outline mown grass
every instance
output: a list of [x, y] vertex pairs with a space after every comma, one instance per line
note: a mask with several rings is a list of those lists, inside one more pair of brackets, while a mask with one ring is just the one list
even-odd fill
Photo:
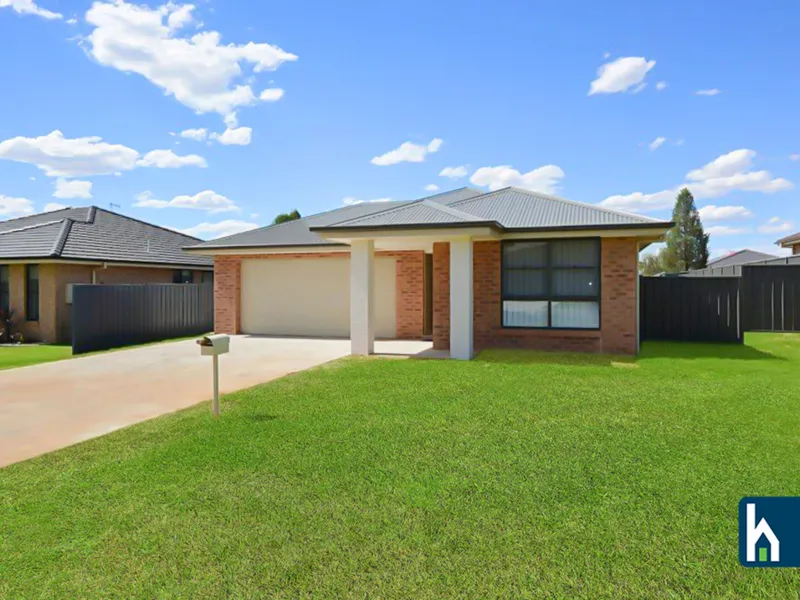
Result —
[[747, 347], [648, 343], [636, 361], [589, 356], [492, 351], [471, 362], [350, 359], [225, 397], [221, 419], [213, 421], [206, 406], [198, 406], [0, 471], [0, 596], [11, 598], [511, 597], [618, 598], [797, 598], [800, 588], [798, 569], [743, 569], [737, 559], [737, 503], [743, 495], [800, 495], [800, 337], [794, 335], [749, 335]]
[[72, 357], [72, 350], [70, 346], [66, 345], [20, 345], [18, 346], [6, 346], [0, 347], [0, 370], [66, 359]]

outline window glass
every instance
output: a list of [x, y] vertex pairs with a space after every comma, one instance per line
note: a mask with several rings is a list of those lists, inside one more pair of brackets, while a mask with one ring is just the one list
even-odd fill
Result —
[[552, 316], [552, 327], [557, 328], [599, 328], [599, 304], [596, 302], [589, 302], [581, 301], [575, 302], [553, 301], [551, 306]]
[[503, 325], [513, 327], [547, 327], [548, 319], [548, 301], [503, 301]]
[[504, 263], [506, 267], [511, 268], [517, 267], [528, 268], [547, 268], [547, 242], [511, 242], [504, 245]]
[[587, 269], [554, 269], [552, 275], [553, 286], [552, 295], [555, 297], [573, 297], [577, 296], [596, 297], [598, 292], [597, 270], [593, 268]]
[[10, 303], [10, 268], [6, 265], [0, 265], [0, 310], [8, 310]]
[[29, 265], [26, 265], [25, 295], [26, 311], [26, 320], [31, 321], [39, 321], [39, 265]]

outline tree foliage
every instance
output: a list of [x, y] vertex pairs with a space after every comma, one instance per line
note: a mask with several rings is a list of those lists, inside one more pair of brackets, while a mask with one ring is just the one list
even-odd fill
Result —
[[297, 209], [295, 209], [290, 212], [278, 214], [273, 221], [274, 226], [275, 225], [291, 221], [300, 219], [301, 215]]
[[673, 212], [672, 219], [675, 225], [666, 235], [666, 245], [658, 257], [661, 263], [662, 270], [671, 273], [686, 271], [692, 269], [701, 269], [707, 266], [709, 255], [708, 245], [709, 237], [704, 231], [698, 211], [695, 205], [694, 198], [689, 189], [683, 188], [678, 194]]

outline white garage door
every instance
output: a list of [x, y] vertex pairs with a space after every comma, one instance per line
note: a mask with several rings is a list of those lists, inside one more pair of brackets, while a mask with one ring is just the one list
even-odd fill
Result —
[[[241, 292], [242, 314], [242, 332], [248, 334], [346, 337], [350, 336], [350, 287], [349, 258], [324, 259], [247, 259], [242, 262], [242, 288]], [[392, 258], [375, 258], [375, 308], [376, 338], [395, 338], [396, 292], [396, 260]]]

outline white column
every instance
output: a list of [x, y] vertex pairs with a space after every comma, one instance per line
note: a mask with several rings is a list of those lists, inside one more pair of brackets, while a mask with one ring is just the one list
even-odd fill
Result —
[[473, 253], [472, 240], [468, 238], [450, 241], [450, 355], [452, 359], [471, 360], [473, 353]]
[[351, 308], [350, 319], [351, 355], [371, 355], [374, 351], [374, 277], [373, 273], [374, 251], [374, 240], [352, 240], [351, 247], [350, 273], [351, 279], [350, 300]]

